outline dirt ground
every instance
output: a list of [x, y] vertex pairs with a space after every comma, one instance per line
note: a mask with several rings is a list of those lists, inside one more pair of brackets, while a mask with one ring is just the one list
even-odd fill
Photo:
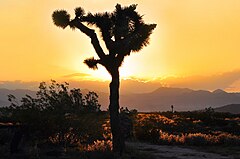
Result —
[[127, 142], [126, 144], [129, 149], [133, 149], [137, 150], [141, 152], [145, 152], [150, 154], [156, 157], [156, 159], [240, 159], [240, 156], [235, 157], [231, 156], [224, 156], [219, 154], [207, 152], [202, 152], [204, 151], [194, 149], [176, 146], [155, 145], [154, 145], [146, 143], [132, 142]]

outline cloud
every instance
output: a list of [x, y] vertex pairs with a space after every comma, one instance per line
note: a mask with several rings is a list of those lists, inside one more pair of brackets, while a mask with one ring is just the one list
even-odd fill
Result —
[[146, 93], [151, 92], [157, 89], [158, 88], [163, 86], [160, 81], [149, 81], [144, 79], [133, 77], [130, 78], [125, 80], [121, 80], [120, 91], [120, 92], [124, 92], [124, 94], [133, 93]]
[[[65, 75], [66, 79], [56, 79], [57, 83], [68, 82], [70, 87], [70, 88], [74, 88], [87, 89], [93, 91], [95, 91], [109, 93], [109, 85], [110, 81], [96, 81], [85, 79], [84, 78], [80, 80], [76, 78], [70, 78], [73, 77], [80, 77], [77, 75], [83, 75], [81, 74], [73, 74], [69, 75]], [[120, 91], [121, 94], [138, 93], [145, 93], [153, 91], [158, 88], [162, 86], [161, 85], [158, 81], [151, 82], [147, 82], [141, 79], [136, 78], [132, 79], [121, 80]], [[0, 88], [13, 89], [21, 89], [38, 90], [38, 86], [41, 81], [28, 82], [20, 81], [0, 81]], [[50, 83], [50, 79], [49, 81], [45, 81], [45, 82]]]
[[231, 92], [240, 92], [240, 79], [238, 80], [233, 83], [227, 88], [224, 90]]
[[[198, 76], [178, 77], [171, 77], [160, 80], [162, 83], [166, 83], [168, 86], [173, 87], [182, 87], [194, 89], [204, 89], [208, 90], [223, 89], [229, 91], [231, 91], [231, 87], [233, 87], [233, 84], [240, 80], [240, 70], [236, 70], [236, 71], [227, 72], [219, 74], [217, 74], [209, 76]], [[240, 91], [240, 87], [237, 88], [235, 84], [234, 88], [236, 92], [236, 90]]]
[[92, 76], [90, 74], [82, 73], [72, 73], [74, 74], [70, 74], [62, 76], [64, 78], [77, 78], [75, 77], [79, 78], [83, 77], [83, 78]]
[[[141, 79], [136, 77], [132, 77], [128, 79], [121, 79], [120, 92], [121, 94], [138, 93], [144, 93], [151, 92], [160, 87], [165, 87], [188, 88], [197, 90], [201, 89], [202, 90], [210, 90], [222, 89], [229, 92], [240, 92], [240, 69], [235, 71], [222, 73], [223, 74], [217, 74], [209, 76], [198, 76], [178, 77], [158, 78], [151, 81], [145, 79]], [[65, 81], [69, 83], [71, 88], [75, 88], [86, 89], [100, 92], [104, 92], [109, 93], [109, 85], [110, 81], [99, 81], [95, 80], [95, 81], [91, 79], [89, 74], [81, 73], [74, 73], [72, 74], [66, 75], [59, 79], [55, 80], [60, 83]], [[30, 82], [18, 81], [0, 81], [0, 88], [15, 89], [21, 89], [38, 90], [38, 86], [41, 81], [34, 81]], [[47, 81], [47, 83], [51, 80]]]
[[14, 81], [0, 81], [0, 88], [4, 88], [13, 90], [18, 89], [26, 89], [33, 90], [37, 90], [40, 82], [36, 81], [25, 82], [20, 80], [16, 80]]

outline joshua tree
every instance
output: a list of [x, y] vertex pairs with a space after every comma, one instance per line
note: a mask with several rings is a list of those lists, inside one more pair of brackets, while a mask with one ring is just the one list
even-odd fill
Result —
[[[98, 56], [98, 60], [92, 57], [85, 60], [84, 63], [88, 65], [89, 68], [96, 69], [98, 64], [104, 66], [111, 76], [112, 80], [110, 84], [110, 103], [109, 107], [111, 128], [113, 139], [113, 152], [121, 152], [124, 144], [121, 133], [119, 123], [119, 87], [120, 83], [119, 72], [119, 68], [123, 62], [124, 58], [129, 55], [133, 52], [138, 52], [145, 46], [149, 43], [149, 38], [153, 30], [156, 26], [156, 24], [145, 24], [143, 20], [141, 15], [136, 12], [137, 5], [134, 4], [123, 8], [120, 4], [117, 4], [114, 11], [111, 13], [108, 12], [92, 14], [92, 13], [85, 14], [84, 10], [80, 7], [75, 9], [75, 18], [70, 20], [70, 15], [64, 10], [58, 10], [54, 11], [52, 15], [53, 21], [55, 25], [64, 29], [68, 26], [73, 29], [78, 29], [89, 37], [94, 48]], [[96, 33], [94, 29], [88, 27], [90, 26], [94, 26], [100, 29], [102, 39], [105, 43], [108, 53], [104, 52], [104, 51], [100, 45], [99, 40]]]

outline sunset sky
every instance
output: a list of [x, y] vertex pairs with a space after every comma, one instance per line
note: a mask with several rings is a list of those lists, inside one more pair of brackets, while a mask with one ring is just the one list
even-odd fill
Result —
[[120, 71], [122, 79], [150, 82], [160, 86], [179, 87], [186, 87], [196, 89], [204, 89], [213, 90], [219, 88], [229, 91], [240, 91], [240, 1], [236, 0], [123, 0], [25, 0], [0, 0], [0, 87], [7, 86], [7, 83], [14, 83], [18, 84], [35, 82], [53, 79], [79, 81], [106, 80], [110, 79], [108, 73], [101, 66], [98, 71], [90, 70], [82, 61], [87, 58], [96, 55], [88, 37], [77, 30], [73, 32], [69, 27], [63, 30], [53, 25], [51, 14], [57, 9], [65, 9], [74, 17], [74, 9], [79, 6], [83, 7], [86, 12], [95, 12], [113, 11], [116, 4], [119, 3], [123, 5], [138, 4], [137, 11], [144, 16], [145, 23], [156, 23], [157, 27], [151, 36], [150, 44], [138, 53], [133, 53], [125, 59], [124, 63]]

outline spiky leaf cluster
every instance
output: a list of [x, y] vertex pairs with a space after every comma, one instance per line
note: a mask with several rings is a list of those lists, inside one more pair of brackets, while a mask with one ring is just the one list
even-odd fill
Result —
[[122, 7], [118, 4], [114, 13], [114, 17], [113, 20], [116, 25], [115, 25], [114, 29], [115, 37], [118, 37], [123, 43], [128, 45], [130, 48], [130, 50], [135, 52], [139, 51], [145, 46], [150, 43], [149, 42], [149, 38], [152, 32], [152, 31], [156, 26], [156, 24], [145, 24], [143, 20], [141, 15], [140, 15], [135, 11], [137, 6], [138, 5], [131, 5], [127, 7]]
[[55, 25], [64, 29], [65, 28], [69, 25], [70, 19], [70, 15], [66, 12], [68, 11], [62, 10], [57, 10], [53, 12], [52, 17], [53, 21]]
[[149, 43], [149, 38], [152, 33], [153, 30], [156, 26], [156, 24], [141, 24], [143, 25], [139, 26], [138, 31], [134, 33], [133, 34], [130, 41], [130, 46], [132, 47], [132, 51], [136, 52], [140, 51], [143, 47], [148, 45]]
[[113, 13], [107, 13], [109, 12], [93, 14], [89, 13], [89, 14], [83, 17], [83, 21], [87, 22], [89, 24], [97, 26], [100, 30], [104, 41], [106, 41], [112, 39], [123, 44], [127, 44], [130, 46], [130, 50], [136, 52], [140, 50], [149, 43], [149, 36], [151, 35], [152, 31], [156, 26], [156, 24], [151, 24], [149, 25], [144, 23], [142, 16], [137, 13], [136, 10], [137, 5], [135, 4], [125, 7], [123, 7], [119, 4], [117, 4]]
[[113, 29], [115, 39], [124, 39], [136, 30], [140, 23], [142, 23], [142, 16], [139, 15], [135, 10], [137, 5], [131, 5], [128, 7], [121, 7], [121, 5], [117, 3], [116, 8], [113, 14], [112, 20], [114, 24]]
[[75, 8], [75, 16], [79, 18], [83, 17], [85, 13], [84, 9], [80, 7], [76, 7], [78, 8]]
[[90, 57], [92, 58], [85, 59], [84, 62], [88, 67], [94, 70], [98, 69], [97, 65], [99, 61], [99, 60], [94, 59], [94, 57]]

